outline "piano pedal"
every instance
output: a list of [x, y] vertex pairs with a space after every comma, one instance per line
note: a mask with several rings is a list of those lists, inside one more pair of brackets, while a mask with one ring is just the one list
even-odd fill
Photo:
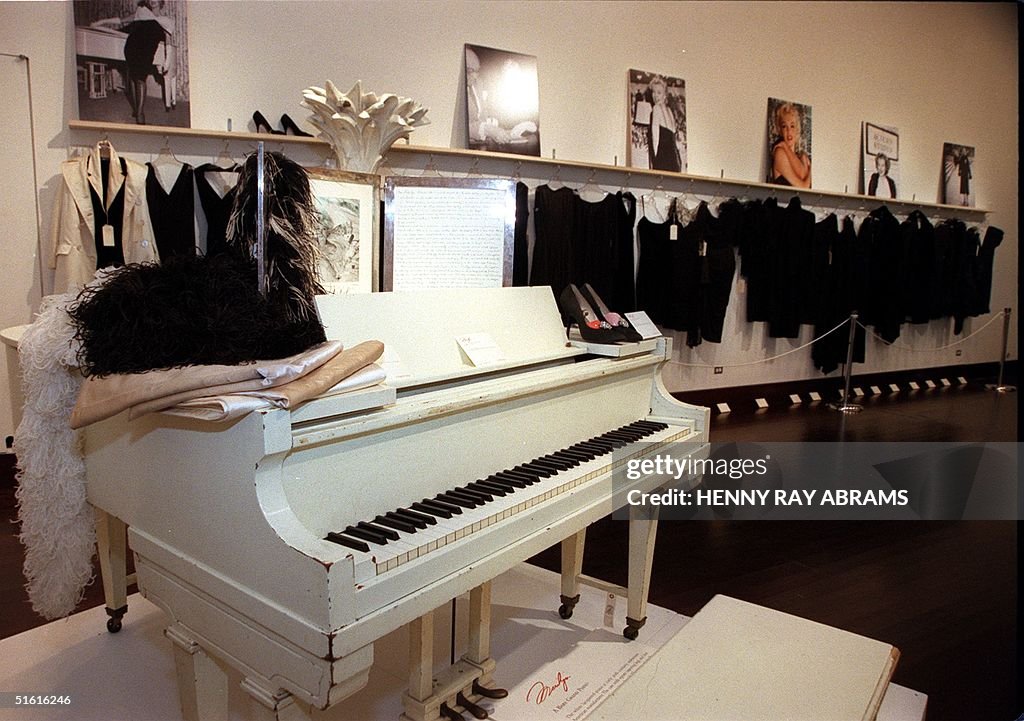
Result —
[[647, 621], [646, 615], [645, 617], [639, 620], [627, 617], [626, 619], [627, 625], [623, 632], [624, 637], [629, 640], [634, 640], [638, 637], [639, 631]]
[[577, 604], [580, 599], [580, 594], [571, 597], [570, 596], [560, 595], [561, 605], [558, 610], [559, 615], [562, 619], [566, 620], [572, 617], [575, 605]]
[[470, 713], [477, 719], [485, 719], [489, 717], [488, 711], [482, 707], [470, 701], [462, 692], [458, 692], [456, 698], [456, 703]]
[[451, 721], [465, 721], [465, 717], [457, 711], [449, 707], [446, 703], [442, 703], [439, 708], [440, 713], [442, 717], [450, 720]]
[[472, 686], [472, 693], [479, 696], [492, 699], [500, 699], [508, 697], [508, 692], [506, 689], [498, 688], [488, 688], [481, 685], [478, 680], [474, 680]]
[[125, 605], [117, 609], [105, 608], [106, 613], [109, 617], [106, 625], [109, 633], [116, 633], [120, 631], [122, 627], [122, 619], [128, 610], [128, 606]]

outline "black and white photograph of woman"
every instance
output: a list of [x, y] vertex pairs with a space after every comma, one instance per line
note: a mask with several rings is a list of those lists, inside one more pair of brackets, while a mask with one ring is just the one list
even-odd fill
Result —
[[684, 172], [687, 168], [685, 82], [678, 78], [634, 69], [629, 71], [628, 94], [629, 118], [629, 166], [677, 172]]
[[969, 207], [975, 207], [973, 164], [975, 159], [975, 147], [949, 143], [944, 143], [943, 158], [943, 185], [944, 197], [941, 201], [947, 204]]
[[184, 127], [190, 127], [186, 0], [80, 0], [74, 3], [77, 75], [80, 119]]
[[803, 188], [811, 188], [811, 106], [769, 97], [767, 111], [768, 145], [768, 164], [767, 183]]
[[862, 122], [863, 180], [862, 193], [875, 197], [893, 199], [897, 198], [897, 186], [899, 182], [899, 135], [896, 128], [867, 122]]
[[539, 123], [539, 89], [536, 57], [513, 52], [466, 44], [464, 48], [465, 58], [467, 131], [469, 148], [536, 156], [540, 156]]

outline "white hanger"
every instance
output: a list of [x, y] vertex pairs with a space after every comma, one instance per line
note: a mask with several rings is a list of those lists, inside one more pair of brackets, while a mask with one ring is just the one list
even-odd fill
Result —
[[585, 184], [578, 189], [577, 193], [582, 200], [589, 202], [596, 202], [604, 198], [607, 193], [599, 186], [593, 182], [596, 170], [592, 170]]

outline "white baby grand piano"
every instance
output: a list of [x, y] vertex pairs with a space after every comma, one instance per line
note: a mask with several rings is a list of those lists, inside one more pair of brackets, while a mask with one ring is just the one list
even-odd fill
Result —
[[[660, 367], [670, 355], [669, 339], [646, 341], [599, 356], [568, 344], [549, 288], [507, 288], [320, 297], [319, 308], [329, 336], [351, 344], [372, 338], [385, 342], [389, 385], [313, 401], [297, 409], [254, 413], [232, 424], [213, 424], [157, 414], [129, 422], [124, 414], [89, 428], [86, 437], [89, 500], [128, 528], [142, 594], [168, 612], [185, 718], [226, 718], [226, 676], [214, 658], [240, 671], [256, 712], [270, 718], [301, 718], [311, 708], [328, 708], [365, 685], [376, 639], [410, 622], [410, 687], [404, 700], [408, 719], [437, 718], [441, 704], [454, 705], [455, 694], [490, 684], [495, 665], [488, 653], [489, 580], [545, 548], [563, 541], [562, 614], [570, 614], [580, 575], [585, 528], [613, 509], [610, 467], [632, 453], [652, 454], [659, 444], [686, 440], [695, 454], [707, 453], [708, 410], [674, 401], [660, 381]], [[470, 592], [470, 649], [448, 673], [432, 677], [432, 612], [452, 598]], [[627, 636], [635, 636], [644, 616], [656, 521], [631, 520]], [[493, 365], [474, 368], [455, 340], [464, 334], [486, 334], [505, 356]], [[380, 531], [382, 519], [416, 520], [415, 508], [432, 520], [411, 532], [400, 530], [385, 544], [362, 539], [352, 528], [363, 522]], [[443, 498], [457, 506], [462, 486], [492, 499], [452, 514], [431, 516], [423, 500]], [[617, 442], [614, 453], [583, 453], [598, 435]], [[515, 482], [544, 467], [552, 472], [529, 483]], [[348, 539], [345, 546], [326, 539], [332, 532]], [[571, 468], [557, 467], [567, 457], [577, 462]]]

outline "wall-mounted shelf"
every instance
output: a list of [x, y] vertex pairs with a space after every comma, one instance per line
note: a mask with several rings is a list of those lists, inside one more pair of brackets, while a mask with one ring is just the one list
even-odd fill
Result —
[[[457, 148], [422, 146], [397, 142], [388, 153], [451, 157], [475, 162], [490, 161], [511, 163], [516, 168], [535, 166], [558, 169], [582, 170], [593, 176], [599, 173], [646, 179], [652, 183], [670, 184], [674, 189], [683, 186], [698, 189], [717, 187], [727, 189], [722, 195], [746, 195], [752, 192], [793, 194], [804, 199], [809, 204], [821, 207], [843, 203], [878, 204], [883, 203], [895, 209], [911, 210], [918, 209], [979, 219], [989, 213], [988, 209], [902, 199], [886, 200], [871, 196], [820, 189], [801, 189], [753, 181], [670, 172], [630, 167]], [[218, 131], [164, 126], [140, 125], [73, 120], [69, 122], [70, 130], [109, 134], [122, 133], [164, 137], [178, 137], [235, 141], [284, 143], [329, 149], [329, 144], [317, 138], [259, 133]]]

